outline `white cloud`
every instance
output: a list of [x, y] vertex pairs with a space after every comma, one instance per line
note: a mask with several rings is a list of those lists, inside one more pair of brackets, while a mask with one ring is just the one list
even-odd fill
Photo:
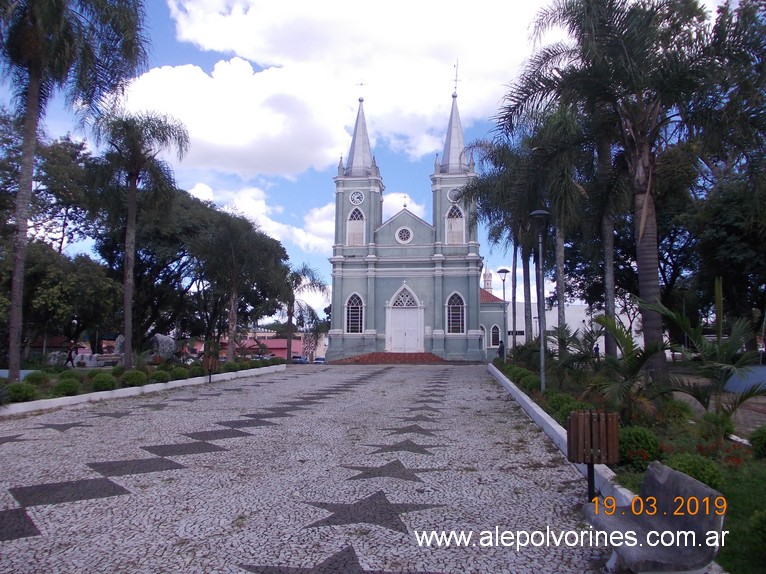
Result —
[[394, 192], [392, 193], [385, 193], [383, 197], [383, 219], [384, 221], [391, 217], [400, 211], [406, 206], [407, 210], [422, 219], [425, 219], [426, 209], [426, 205], [416, 203], [408, 193]]

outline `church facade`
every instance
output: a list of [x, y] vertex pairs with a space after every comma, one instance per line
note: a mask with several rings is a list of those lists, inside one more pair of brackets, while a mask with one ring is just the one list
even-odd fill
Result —
[[472, 159], [467, 159], [456, 97], [454, 93], [442, 160], [437, 157], [431, 177], [432, 223], [426, 222], [405, 207], [385, 222], [382, 217], [384, 183], [370, 147], [362, 99], [359, 105], [350, 151], [344, 167], [342, 159], [334, 180], [336, 189], [335, 236], [332, 258], [332, 315], [326, 359], [330, 361], [375, 352], [419, 353], [429, 352], [447, 360], [482, 361], [488, 358], [488, 349], [496, 348], [503, 328], [504, 302], [480, 286], [483, 263], [472, 213], [474, 206], [459, 199], [460, 189], [476, 177]]

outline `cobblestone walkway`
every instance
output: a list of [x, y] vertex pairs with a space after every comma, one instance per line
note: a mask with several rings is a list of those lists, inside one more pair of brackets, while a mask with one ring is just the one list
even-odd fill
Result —
[[[171, 573], [354, 574], [367, 573], [597, 573], [605, 558], [603, 550], [575, 546], [510, 548], [488, 544], [487, 531], [579, 531], [587, 528], [579, 509], [586, 496], [585, 481], [486, 372], [486, 366], [291, 366], [282, 373], [71, 407], [33, 416], [0, 420], [0, 573]], [[470, 545], [445, 548], [419, 546], [415, 533], [446, 530], [474, 533]]]

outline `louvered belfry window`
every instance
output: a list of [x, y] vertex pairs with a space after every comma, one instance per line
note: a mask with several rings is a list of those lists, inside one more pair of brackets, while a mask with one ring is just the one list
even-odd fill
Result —
[[453, 205], [448, 212], [446, 218], [446, 243], [451, 244], [459, 244], [464, 242], [464, 220], [462, 211], [455, 205]]
[[347, 225], [347, 245], [352, 246], [360, 246], [364, 245], [365, 227], [364, 215], [360, 209], [356, 208], [349, 214]]

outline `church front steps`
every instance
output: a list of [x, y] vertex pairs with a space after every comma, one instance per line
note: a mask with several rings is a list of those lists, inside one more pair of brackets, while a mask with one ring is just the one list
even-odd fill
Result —
[[329, 364], [334, 364], [338, 365], [345, 364], [360, 364], [364, 365], [373, 364], [428, 364], [445, 363], [445, 360], [431, 353], [403, 353], [381, 352], [376, 352], [333, 361]]

